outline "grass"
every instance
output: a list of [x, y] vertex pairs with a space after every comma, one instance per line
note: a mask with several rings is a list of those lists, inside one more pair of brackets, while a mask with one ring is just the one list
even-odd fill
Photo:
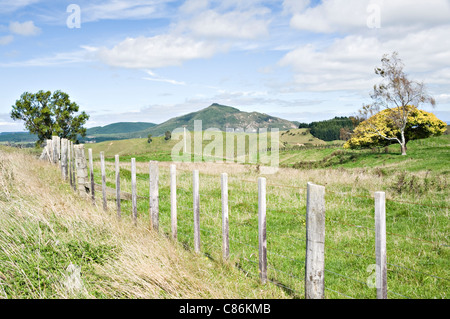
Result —
[[[374, 211], [373, 192], [382, 190], [387, 192], [388, 274], [388, 298], [448, 298], [449, 291], [448, 282], [449, 278], [448, 209], [450, 202], [448, 191], [448, 176], [443, 165], [436, 165], [436, 171], [430, 170], [435, 160], [430, 154], [442, 159], [448, 150], [448, 139], [436, 138], [411, 144], [409, 150], [412, 157], [419, 156], [429, 161], [421, 164], [429, 169], [423, 172], [415, 165], [404, 165], [412, 160], [392, 153], [392, 163], [378, 165], [357, 166], [362, 163], [375, 164], [380, 153], [369, 151], [353, 151], [359, 162], [344, 162], [339, 164], [308, 169], [281, 168], [276, 174], [264, 176], [268, 179], [267, 215], [269, 278], [271, 282], [283, 288], [290, 298], [304, 298], [304, 270], [306, 197], [305, 188], [307, 181], [326, 186], [326, 298], [376, 298], [376, 290], [368, 288], [367, 283], [373, 275], [369, 268], [375, 263], [374, 232]], [[254, 278], [258, 278], [257, 191], [256, 179], [261, 176], [253, 165], [206, 163], [178, 163], [177, 168], [177, 186], [179, 241], [186, 247], [193, 248], [192, 199], [192, 169], [200, 169], [201, 232], [202, 252], [215, 260], [221, 260], [221, 228], [220, 173], [225, 172], [229, 174], [230, 237], [232, 262]], [[169, 179], [169, 162], [160, 162], [160, 227], [163, 234], [170, 235]], [[138, 195], [145, 197], [138, 200], [139, 218], [149, 225], [148, 212], [148, 158], [144, 156], [144, 162], [138, 163]], [[113, 164], [108, 162], [107, 179], [114, 188]], [[132, 191], [127, 173], [120, 184], [123, 191]], [[129, 201], [123, 201], [124, 217], [129, 218], [130, 207]], [[129, 171], [129, 164], [122, 160], [122, 170]], [[99, 166], [97, 162], [95, 175], [99, 184]], [[434, 152], [427, 155], [417, 155], [421, 152]], [[322, 154], [326, 154], [330, 149], [321, 149]], [[109, 205], [114, 208], [113, 199]]]
[[0, 152], [0, 298], [24, 298], [43, 299], [58, 298], [262, 298], [283, 298], [287, 296], [281, 289], [271, 286], [262, 286], [229, 264], [216, 262], [201, 255], [197, 255], [170, 240], [151, 231], [144, 220], [140, 219], [137, 227], [125, 218], [118, 222], [114, 214], [105, 212], [73, 192], [69, 185], [61, 182], [59, 170], [54, 166], [40, 161], [22, 151], [1, 147]]
[[[284, 163], [276, 174], [264, 175], [253, 165], [214, 163], [177, 163], [178, 245], [166, 239], [170, 235], [169, 160], [162, 160], [175, 142], [155, 139], [150, 145], [145, 139], [102, 143], [87, 145], [93, 148], [96, 183], [101, 183], [98, 153], [104, 150], [107, 160], [107, 185], [115, 188], [113, 156], [120, 152], [121, 166], [121, 190], [131, 192], [130, 157], [137, 158], [138, 201], [138, 228], [131, 227], [131, 201], [122, 200], [122, 222], [116, 223], [114, 210], [115, 198], [108, 197], [109, 212], [105, 213], [73, 195], [66, 184], [57, 183], [58, 173], [53, 167], [37, 162], [27, 166], [29, 155], [21, 155], [24, 159], [14, 166], [3, 153], [0, 203], [10, 210], [9, 216], [1, 216], [0, 227], [13, 237], [27, 238], [22, 234], [31, 233], [31, 239], [21, 239], [9, 248], [10, 238], [3, 238], [3, 265], [19, 269], [16, 275], [24, 278], [21, 288], [9, 289], [7, 297], [24, 296], [27, 290], [32, 297], [49, 296], [72, 296], [61, 282], [69, 261], [82, 267], [82, 273], [87, 272], [81, 296], [88, 298], [127, 298], [131, 296], [158, 298], [204, 297], [304, 298], [304, 282], [306, 187], [307, 181], [326, 186], [325, 298], [376, 298], [376, 290], [367, 286], [373, 275], [371, 265], [375, 264], [374, 231], [374, 191], [386, 191], [387, 200], [388, 297], [422, 299], [449, 298], [449, 217], [448, 166], [449, 135], [408, 143], [408, 156], [401, 156], [397, 146], [391, 146], [388, 153], [373, 150], [345, 151], [336, 146], [311, 148], [299, 150], [288, 149], [280, 151], [280, 162]], [[267, 220], [269, 285], [258, 284], [257, 187], [256, 181], [259, 176], [267, 177]], [[160, 237], [149, 230], [148, 177], [148, 161], [160, 157]], [[229, 204], [231, 260], [223, 264], [221, 253], [221, 228], [220, 175], [223, 171], [229, 174]], [[200, 170], [201, 240], [202, 255], [193, 254], [192, 192], [192, 169]], [[42, 256], [47, 259], [56, 254], [62, 261], [51, 281], [40, 287], [39, 280], [43, 267], [33, 267], [39, 270], [38, 274], [25, 266], [33, 257], [35, 266]], [[24, 180], [35, 175], [34, 194], [13, 179]], [[48, 180], [52, 180], [51, 195], [39, 200], [37, 195]], [[36, 243], [50, 245], [54, 239], [60, 243], [42, 254]], [[23, 256], [20, 244], [34, 242], [35, 246]], [[19, 266], [8, 259], [15, 255], [28, 260]], [[37, 218], [28, 217], [34, 206], [27, 203], [38, 203]], [[36, 219], [45, 221], [53, 231], [39, 226]], [[101, 207], [101, 191], [97, 190], [97, 203]], [[292, 168], [299, 162], [303, 168]], [[51, 249], [60, 249], [61, 253], [54, 253]]]
[[280, 143], [286, 145], [287, 147], [292, 146], [318, 145], [324, 145], [328, 143], [315, 137], [311, 134], [309, 129], [301, 128], [303, 129], [291, 129], [287, 131], [280, 132]]

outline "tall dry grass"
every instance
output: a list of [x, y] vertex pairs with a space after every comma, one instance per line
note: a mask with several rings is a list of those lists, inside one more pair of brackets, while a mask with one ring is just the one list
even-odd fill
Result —
[[[118, 220], [114, 212], [104, 212], [101, 207], [93, 207], [91, 202], [74, 193], [67, 183], [61, 182], [60, 173], [55, 166], [35, 159], [20, 152], [1, 149], [0, 157], [0, 298], [285, 298], [285, 293], [273, 286], [261, 286], [254, 280], [247, 278], [233, 266], [213, 261], [201, 255], [197, 255], [149, 229], [148, 224], [141, 222], [136, 226], [128, 219]], [[93, 248], [102, 248], [101, 252], [105, 257], [99, 263], [86, 257]], [[75, 274], [70, 272], [72, 266], [79, 269]], [[81, 250], [78, 260], [73, 256]]]

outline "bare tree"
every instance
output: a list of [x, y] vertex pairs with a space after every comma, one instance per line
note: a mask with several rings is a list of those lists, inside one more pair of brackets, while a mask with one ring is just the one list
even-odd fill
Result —
[[406, 148], [405, 129], [407, 125], [409, 113], [414, 109], [410, 106], [420, 107], [418, 106], [423, 103], [429, 103], [434, 107], [436, 103], [434, 98], [429, 95], [426, 91], [424, 83], [410, 80], [403, 71], [404, 65], [399, 57], [397, 52], [393, 52], [390, 57], [387, 53], [381, 58], [382, 66], [375, 68], [375, 73], [383, 78], [382, 82], [378, 85], [374, 85], [374, 90], [371, 96], [374, 102], [372, 105], [366, 105], [359, 111], [361, 115], [367, 118], [377, 113], [382, 109], [389, 110], [383, 113], [387, 121], [391, 122], [398, 131], [399, 135], [382, 132], [374, 125], [370, 124], [371, 128], [379, 135], [385, 139], [400, 143], [402, 155], [406, 155]]

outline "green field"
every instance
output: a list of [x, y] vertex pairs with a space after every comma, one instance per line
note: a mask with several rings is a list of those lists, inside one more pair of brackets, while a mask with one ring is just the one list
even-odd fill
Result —
[[[89, 148], [93, 149], [95, 182], [101, 184], [99, 153], [104, 150], [106, 157], [106, 185], [114, 189], [114, 154], [120, 154], [121, 191], [131, 192], [131, 158], [137, 159], [138, 225], [133, 227], [130, 201], [122, 199], [122, 220], [117, 222], [114, 196], [108, 195], [108, 212], [102, 212], [102, 191], [96, 187], [96, 207], [92, 206], [90, 199], [74, 194], [67, 183], [61, 182], [59, 168], [35, 159], [41, 154], [39, 149], [18, 149], [0, 146], [0, 298], [304, 298], [306, 183], [311, 182], [326, 186], [325, 297], [331, 299], [373, 299], [377, 291], [366, 284], [373, 276], [372, 266], [375, 262], [373, 192], [386, 191], [388, 286], [388, 298], [447, 299], [449, 295], [449, 210], [450, 206], [448, 161], [450, 148], [450, 135], [408, 142], [408, 156], [401, 156], [398, 146], [368, 150], [344, 150], [339, 146], [328, 143], [316, 146], [280, 148], [280, 168], [277, 173], [264, 175], [257, 163], [186, 162], [177, 164], [178, 244], [170, 241], [169, 169], [172, 148], [180, 141], [161, 138], [124, 140], [85, 145], [86, 156]], [[269, 284], [259, 284], [258, 263], [257, 179], [262, 176], [267, 178], [267, 239]], [[150, 230], [149, 209], [149, 160], [158, 160], [160, 169], [160, 236]], [[225, 171], [229, 177], [229, 211], [231, 258], [229, 262], [222, 262], [220, 176]], [[200, 171], [200, 193], [201, 255], [193, 253], [192, 174], [194, 168]], [[82, 269], [83, 288], [75, 293], [66, 288], [67, 268], [71, 262]], [[210, 141], [204, 141], [202, 148], [208, 147]]]
[[[292, 298], [303, 298], [305, 238], [306, 185], [307, 181], [326, 186], [326, 298], [375, 298], [377, 292], [366, 285], [371, 274], [367, 268], [375, 263], [374, 232], [374, 209], [373, 192], [386, 191], [387, 200], [388, 298], [448, 298], [450, 290], [448, 283], [450, 277], [448, 236], [449, 232], [448, 214], [450, 205], [448, 160], [450, 156], [450, 137], [444, 136], [409, 142], [407, 156], [401, 156], [399, 146], [393, 145], [387, 149], [361, 150], [345, 150], [337, 146], [280, 150], [280, 169], [276, 174], [266, 175], [268, 186], [267, 204], [269, 281], [280, 287]], [[225, 172], [229, 174], [230, 227], [232, 262], [256, 280], [258, 276], [257, 209], [257, 179], [260, 175], [255, 165], [208, 163], [182, 163], [177, 165], [179, 239], [187, 247], [193, 248], [192, 199], [192, 169], [200, 169], [201, 228], [202, 253], [220, 263], [221, 257], [221, 228], [220, 173]], [[98, 153], [104, 150], [107, 160], [107, 185], [114, 188], [113, 156], [120, 153], [122, 190], [130, 193], [130, 158], [135, 157], [138, 163], [138, 205], [139, 219], [148, 224], [148, 160], [160, 160], [160, 221], [161, 233], [170, 233], [170, 213], [168, 169], [171, 149], [176, 142], [156, 138], [149, 145], [145, 139], [108, 142], [90, 145], [96, 158], [95, 171], [96, 182], [101, 184]], [[131, 202], [122, 201], [123, 217], [130, 219]], [[109, 198], [109, 207], [114, 208], [114, 198]]]

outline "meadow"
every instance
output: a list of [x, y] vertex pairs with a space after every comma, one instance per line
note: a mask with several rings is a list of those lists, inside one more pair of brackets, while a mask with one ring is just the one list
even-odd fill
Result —
[[[115, 198], [108, 194], [108, 211], [104, 212], [101, 206], [101, 188], [96, 189], [96, 205], [74, 192], [68, 183], [62, 181], [59, 169], [54, 165], [37, 160], [40, 150], [0, 147], [0, 298], [253, 298], [257, 299], [304, 298], [306, 183], [311, 182], [326, 186], [325, 297], [329, 299], [370, 299], [376, 297], [376, 290], [367, 284], [373, 279], [375, 259], [374, 234], [374, 191], [385, 191], [387, 199], [387, 234], [388, 298], [447, 299], [449, 294], [449, 215], [450, 199], [448, 189], [450, 171], [448, 165], [450, 138], [446, 135], [408, 143], [408, 156], [401, 156], [397, 146], [368, 150], [343, 150], [339, 145], [325, 144], [314, 146], [280, 148], [280, 168], [276, 174], [264, 174], [257, 163], [177, 163], [178, 242], [169, 239], [170, 227], [169, 170], [171, 149], [178, 141], [155, 137], [150, 144], [145, 138], [85, 145], [86, 155], [89, 148], [93, 149], [95, 182], [101, 184], [99, 151], [106, 152], [106, 185], [114, 189], [114, 154], [120, 154], [121, 190], [131, 192], [131, 158], [137, 159], [138, 220], [137, 227], [132, 224], [130, 200], [122, 200], [122, 218], [118, 221], [115, 210]], [[267, 177], [267, 216], [268, 284], [260, 284], [258, 271], [257, 198], [257, 178], [261, 176]], [[158, 160], [160, 171], [160, 230], [158, 234], [151, 229], [149, 217], [149, 160]], [[230, 261], [222, 261], [220, 173], [228, 173], [229, 179]], [[201, 255], [193, 252], [192, 173], [194, 168], [200, 171], [200, 199]], [[82, 275], [77, 285], [74, 268]]]

